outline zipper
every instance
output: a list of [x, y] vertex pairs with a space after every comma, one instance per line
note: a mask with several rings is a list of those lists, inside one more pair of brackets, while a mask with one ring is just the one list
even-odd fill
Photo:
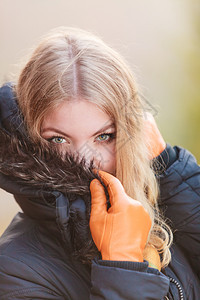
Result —
[[[168, 277], [170, 281], [170, 282], [175, 284], [178, 290], [179, 295], [179, 299], [182, 300], [184, 300], [183, 291], [181, 286], [178, 282], [178, 281], [175, 280], [175, 279], [168, 276]], [[166, 295], [164, 299], [166, 300], [170, 300], [169, 299]]]

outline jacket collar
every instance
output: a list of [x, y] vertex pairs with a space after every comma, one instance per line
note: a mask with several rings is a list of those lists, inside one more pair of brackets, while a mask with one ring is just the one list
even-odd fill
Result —
[[[29, 138], [24, 124], [22, 115], [19, 110], [13, 88], [13, 84], [7, 84], [0, 89], [0, 187], [13, 195], [25, 214], [39, 223], [46, 232], [57, 236], [72, 252], [76, 257], [87, 263], [96, 256], [100, 255], [92, 239], [89, 226], [91, 199], [89, 186], [92, 179], [97, 178], [101, 181], [100, 177], [92, 171], [94, 166], [92, 161], [89, 167], [86, 165], [84, 160], [80, 161], [79, 157], [66, 154], [65, 157], [61, 157], [55, 148], [49, 147], [44, 148], [38, 144], [34, 144]], [[107, 194], [106, 188], [102, 181], [103, 185]]]

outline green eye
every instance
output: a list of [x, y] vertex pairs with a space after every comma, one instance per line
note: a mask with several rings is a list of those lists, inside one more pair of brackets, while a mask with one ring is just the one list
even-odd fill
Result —
[[111, 133], [104, 133], [100, 135], [97, 137], [98, 141], [98, 142], [102, 143], [100, 142], [104, 142], [107, 143], [112, 142], [113, 139], [115, 139], [115, 132]]
[[99, 136], [100, 140], [104, 140], [103, 141], [108, 139], [104, 138], [107, 136], [108, 137], [110, 136], [107, 134], [102, 134], [100, 135]]
[[56, 136], [58, 137], [52, 137], [50, 140], [55, 143], [57, 144], [61, 144], [66, 142], [66, 140], [62, 137]]

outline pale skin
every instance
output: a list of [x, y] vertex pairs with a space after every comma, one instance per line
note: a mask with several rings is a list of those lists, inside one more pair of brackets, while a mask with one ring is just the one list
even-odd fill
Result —
[[72, 101], [64, 101], [54, 110], [46, 115], [41, 126], [41, 136], [45, 139], [53, 143], [56, 143], [62, 153], [69, 152], [78, 152], [81, 156], [86, 158], [88, 164], [94, 157], [96, 166], [100, 161], [100, 169], [115, 176], [115, 126], [109, 115], [104, 112], [95, 104], [82, 99], [77, 99]]

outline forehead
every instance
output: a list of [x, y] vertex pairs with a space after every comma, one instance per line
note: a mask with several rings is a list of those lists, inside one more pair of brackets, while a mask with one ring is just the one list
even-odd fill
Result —
[[54, 109], [46, 115], [42, 124], [42, 131], [49, 127], [52, 128], [56, 128], [63, 131], [67, 133], [75, 133], [92, 135], [96, 131], [108, 125], [114, 124], [112, 118], [102, 110], [97, 105], [86, 100], [78, 100], [80, 99], [72, 101], [64, 101], [61, 103]]

